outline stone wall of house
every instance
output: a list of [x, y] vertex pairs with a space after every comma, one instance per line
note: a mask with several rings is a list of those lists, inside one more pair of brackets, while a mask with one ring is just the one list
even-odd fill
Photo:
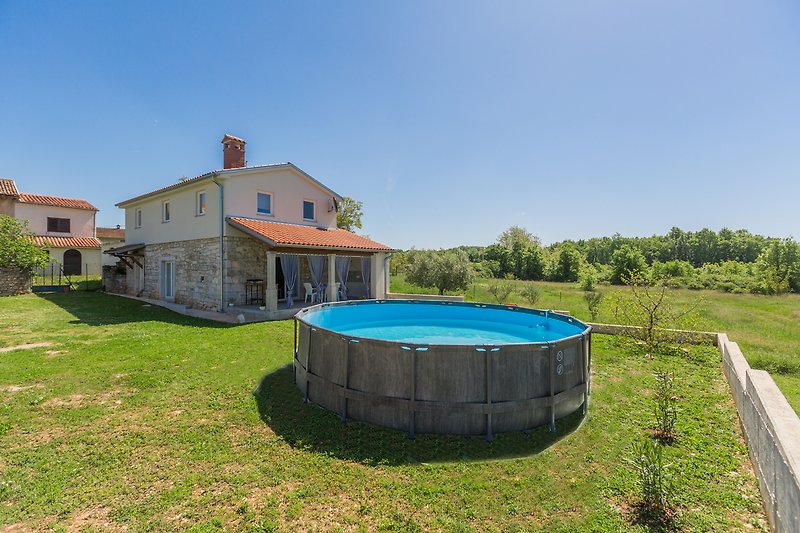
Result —
[[268, 249], [265, 244], [253, 238], [226, 237], [224, 246], [226, 259], [225, 267], [226, 271], [225, 296], [225, 302], [243, 306], [246, 302], [245, 297], [245, 284], [248, 279], [255, 279], [266, 280], [266, 272], [267, 266], [266, 253]]
[[148, 244], [145, 249], [145, 268], [143, 297], [157, 299], [161, 299], [160, 276], [162, 261], [174, 261], [174, 301], [194, 308], [205, 309], [217, 309], [219, 305], [219, 240], [212, 238], [156, 244]]
[[127, 293], [127, 269], [124, 265], [118, 266], [103, 265], [102, 270], [102, 281], [103, 291], [116, 294], [123, 294]]
[[7, 268], [0, 268], [0, 296], [9, 296], [27, 293], [31, 291], [31, 276], [29, 272], [20, 270], [16, 268], [11, 267]]

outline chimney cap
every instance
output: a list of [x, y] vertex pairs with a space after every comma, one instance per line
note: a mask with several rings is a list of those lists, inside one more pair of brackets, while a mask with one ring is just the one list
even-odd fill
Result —
[[235, 143], [246, 144], [246, 140], [233, 136], [229, 134], [225, 134], [221, 142], [223, 144]]

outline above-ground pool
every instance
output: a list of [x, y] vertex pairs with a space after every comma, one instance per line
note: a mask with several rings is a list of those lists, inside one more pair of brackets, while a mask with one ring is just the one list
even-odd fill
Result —
[[301, 310], [296, 316], [295, 357], [295, 380], [306, 399], [348, 418], [408, 431], [410, 437], [419, 433], [484, 434], [490, 441], [494, 432], [523, 430], [547, 424], [555, 431], [555, 420], [586, 406], [589, 391], [591, 327], [571, 317], [547, 311], [510, 306], [457, 302], [402, 300], [365, 300], [322, 304]]

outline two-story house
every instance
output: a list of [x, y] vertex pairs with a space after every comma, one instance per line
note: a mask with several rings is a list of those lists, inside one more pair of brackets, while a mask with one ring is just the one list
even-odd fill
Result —
[[225, 311], [230, 305], [264, 305], [268, 317], [275, 315], [279, 305], [290, 307], [297, 301], [362, 297], [380, 298], [385, 296], [390, 247], [336, 227], [336, 211], [342, 197], [290, 162], [252, 166], [245, 164], [245, 140], [227, 135], [223, 139], [223, 169], [202, 174], [126, 200], [116, 205], [125, 210], [126, 245], [110, 251], [128, 265], [127, 290], [129, 294], [175, 302], [192, 307]]
[[95, 221], [98, 209], [85, 200], [81, 199], [18, 192], [15, 182], [11, 179], [0, 179], [0, 213], [21, 220], [27, 221], [31, 231], [36, 234], [35, 240], [38, 245], [47, 248], [54, 264], [60, 266], [65, 275], [100, 274], [101, 264], [100, 241], [96, 238]]

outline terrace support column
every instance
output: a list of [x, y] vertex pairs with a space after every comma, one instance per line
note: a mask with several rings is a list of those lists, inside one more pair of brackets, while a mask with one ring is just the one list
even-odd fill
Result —
[[276, 266], [277, 254], [273, 251], [267, 251], [266, 256], [267, 266], [265, 296], [265, 311], [267, 319], [276, 318], [278, 307], [278, 293], [276, 275]]
[[327, 279], [326, 300], [329, 302], [334, 302], [338, 301], [338, 295], [336, 289], [336, 254], [328, 254], [327, 259]]
[[387, 294], [386, 287], [387, 280], [386, 279], [387, 274], [386, 269], [387, 264], [386, 260], [386, 254], [380, 251], [379, 253], [373, 254], [371, 258], [371, 268], [370, 293], [373, 299], [385, 299]]

